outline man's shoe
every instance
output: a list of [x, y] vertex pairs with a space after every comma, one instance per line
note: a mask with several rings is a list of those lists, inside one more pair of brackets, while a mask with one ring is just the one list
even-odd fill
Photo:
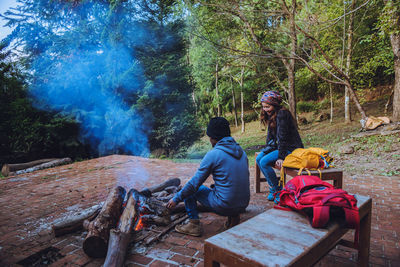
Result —
[[224, 225], [224, 228], [227, 229], [228, 229], [237, 225], [240, 223], [240, 215], [235, 215], [237, 216], [229, 216], [227, 220]]
[[176, 226], [175, 229], [177, 232], [188, 235], [197, 236], [201, 236], [202, 234], [202, 228], [199, 219], [189, 219], [188, 221], [183, 224], [179, 225]]

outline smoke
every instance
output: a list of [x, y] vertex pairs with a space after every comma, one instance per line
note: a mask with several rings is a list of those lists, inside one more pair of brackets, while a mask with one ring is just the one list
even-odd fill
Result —
[[[140, 61], [134, 57], [135, 52], [134, 45], [150, 36], [140, 27], [131, 23], [124, 23], [123, 18], [126, 14], [114, 14], [112, 18], [97, 5], [92, 11], [101, 10], [93, 15], [89, 15], [84, 35], [80, 25], [77, 21], [71, 22], [71, 26], [64, 26], [63, 30], [56, 31], [51, 42], [42, 41], [40, 48], [41, 52], [32, 63], [33, 79], [30, 90], [31, 94], [38, 108], [56, 111], [79, 122], [81, 126], [81, 141], [88, 142], [102, 155], [124, 152], [134, 155], [148, 156], [149, 150], [147, 135], [151, 129], [151, 124], [145, 122], [141, 114], [132, 107], [140, 89], [144, 87], [146, 81]], [[115, 27], [115, 21], [124, 27]], [[85, 11], [90, 9], [85, 5]], [[76, 17], [72, 14], [69, 19]]]

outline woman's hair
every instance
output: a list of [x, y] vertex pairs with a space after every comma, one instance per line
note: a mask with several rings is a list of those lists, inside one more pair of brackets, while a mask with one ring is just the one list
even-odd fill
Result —
[[276, 120], [277, 114], [280, 109], [284, 109], [285, 110], [287, 108], [274, 106], [274, 108], [275, 112], [270, 116], [261, 108], [260, 116], [260, 120], [263, 125], [268, 127], [271, 130], [275, 131], [276, 127]]

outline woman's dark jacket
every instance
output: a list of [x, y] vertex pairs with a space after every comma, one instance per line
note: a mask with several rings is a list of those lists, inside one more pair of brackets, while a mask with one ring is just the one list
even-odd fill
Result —
[[279, 150], [278, 159], [285, 159], [289, 151], [293, 151], [297, 148], [302, 148], [304, 147], [298, 131], [296, 126], [292, 118], [290, 111], [283, 109], [279, 109], [277, 114], [276, 121], [276, 130], [274, 131], [268, 130], [266, 142], [267, 146], [276, 143], [275, 151], [277, 149]]

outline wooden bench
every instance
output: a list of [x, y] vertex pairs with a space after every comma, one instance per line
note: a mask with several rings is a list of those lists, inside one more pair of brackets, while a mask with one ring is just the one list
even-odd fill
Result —
[[[333, 181], [333, 185], [337, 188], [342, 188], [343, 184], [343, 172], [341, 169], [333, 168], [327, 168], [329, 169], [325, 169], [321, 170], [321, 179], [324, 180], [331, 180]], [[256, 193], [260, 193], [261, 183], [261, 182], [265, 182], [267, 181], [265, 177], [261, 177], [261, 172], [259, 167], [255, 161], [255, 168], [256, 172], [255, 177], [255, 184], [254, 188]], [[298, 175], [298, 169], [286, 168], [284, 168], [284, 173], [288, 176], [293, 177]], [[312, 176], [313, 175], [320, 177], [320, 172], [316, 170], [311, 170], [310, 172]], [[301, 174], [302, 175], [308, 175], [307, 171], [303, 170]], [[255, 152], [255, 158], [256, 158], [259, 152]], [[277, 174], [278, 178], [279, 180], [279, 174], [278, 176]], [[286, 183], [286, 178], [284, 182]]]
[[[353, 242], [341, 239], [349, 229], [342, 228], [336, 223], [332, 223], [325, 229], [320, 229], [312, 228], [307, 218], [299, 213], [292, 211], [287, 211], [275, 209], [270, 209], [226, 231], [209, 238], [205, 240], [204, 251], [204, 263], [206, 267], [216, 266], [220, 266], [220, 263], [230, 267], [269, 266], [311, 266], [316, 263], [325, 255], [338, 244], [354, 248]], [[358, 203], [360, 219], [360, 230], [358, 256], [358, 266], [368, 266], [371, 224], [371, 212], [372, 202], [369, 197], [361, 196], [356, 196]]]

